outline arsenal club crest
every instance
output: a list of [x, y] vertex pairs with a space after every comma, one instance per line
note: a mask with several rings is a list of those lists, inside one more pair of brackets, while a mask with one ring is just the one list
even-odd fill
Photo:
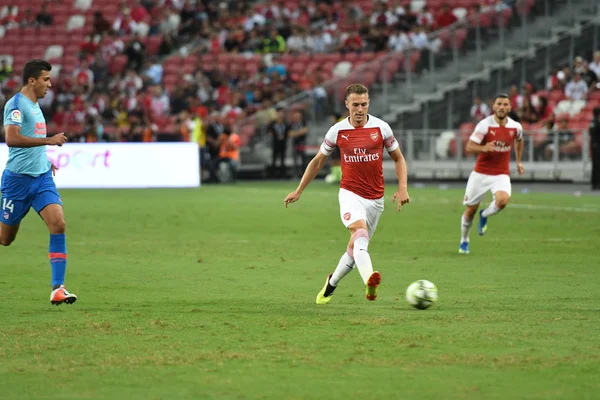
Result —
[[511, 139], [512, 138], [513, 138], [515, 133], [512, 129], [510, 132]]
[[371, 132], [370, 136], [373, 141], [377, 141], [378, 137], [378, 133], [376, 132], [372, 133]]

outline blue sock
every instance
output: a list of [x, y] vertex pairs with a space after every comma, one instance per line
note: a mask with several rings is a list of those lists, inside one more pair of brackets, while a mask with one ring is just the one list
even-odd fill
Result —
[[49, 257], [52, 270], [52, 285], [53, 289], [64, 284], [67, 260], [66, 247], [66, 234], [50, 234], [49, 253]]

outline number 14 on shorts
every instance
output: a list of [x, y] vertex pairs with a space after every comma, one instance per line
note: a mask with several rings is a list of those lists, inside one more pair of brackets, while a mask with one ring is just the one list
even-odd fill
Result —
[[9, 210], [11, 213], [14, 212], [14, 205], [12, 200], [9, 200], [5, 198], [2, 203], [2, 210]]

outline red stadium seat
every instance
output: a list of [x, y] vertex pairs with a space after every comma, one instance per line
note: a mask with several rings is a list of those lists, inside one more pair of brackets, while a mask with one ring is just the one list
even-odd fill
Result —
[[124, 55], [116, 55], [111, 61], [109, 65], [109, 73], [114, 74], [123, 72], [127, 63], [127, 57]]
[[149, 56], [153, 56], [158, 54], [162, 40], [162, 36], [150, 36], [145, 40], [146, 52]]
[[600, 90], [594, 90], [590, 92], [589, 92], [588, 96], [588, 100], [600, 101]]
[[548, 93], [548, 100], [556, 103], [560, 101], [565, 98], [565, 95], [563, 91], [561, 90], [555, 89]]

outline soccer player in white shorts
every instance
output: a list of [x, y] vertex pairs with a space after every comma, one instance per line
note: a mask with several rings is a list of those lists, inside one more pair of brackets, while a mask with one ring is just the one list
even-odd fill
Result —
[[525, 171], [521, 161], [524, 146], [522, 125], [507, 116], [511, 109], [510, 101], [507, 95], [503, 94], [496, 96], [493, 107], [493, 114], [478, 123], [467, 144], [467, 152], [478, 154], [474, 171], [470, 174], [467, 184], [463, 204], [467, 207], [461, 219], [461, 239], [459, 249], [459, 254], [469, 254], [469, 232], [480, 203], [488, 191], [492, 192], [493, 200], [487, 208], [480, 211], [480, 218], [478, 228], [479, 235], [483, 236], [487, 229], [487, 218], [503, 210], [508, 203], [511, 195], [511, 183], [509, 174], [510, 152], [514, 144], [518, 174], [522, 175]]
[[409, 202], [407, 187], [407, 169], [405, 160], [389, 125], [380, 119], [368, 114], [369, 99], [368, 90], [364, 85], [354, 84], [347, 87], [345, 104], [349, 111], [349, 117], [333, 125], [327, 133], [319, 152], [308, 165], [297, 189], [284, 199], [285, 206], [298, 201], [302, 193], [324, 165], [328, 157], [337, 146], [340, 150], [342, 173], [339, 196], [341, 221], [350, 232], [350, 241], [334, 272], [328, 275], [324, 286], [315, 299], [317, 304], [325, 304], [329, 302], [340, 280], [350, 272], [357, 265], [360, 275], [366, 287], [366, 298], [371, 301], [376, 299], [381, 277], [379, 271], [374, 271], [368, 249], [369, 241], [374, 233], [384, 208], [383, 150], [384, 146], [394, 162], [399, 185], [392, 198], [393, 202], [398, 201], [397, 208]]

